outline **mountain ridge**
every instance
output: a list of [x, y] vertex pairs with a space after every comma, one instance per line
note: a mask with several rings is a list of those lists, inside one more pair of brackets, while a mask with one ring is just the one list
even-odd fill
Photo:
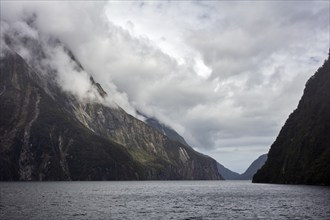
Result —
[[[128, 179], [222, 179], [216, 169], [216, 162], [211, 158], [201, 154], [177, 142], [172, 141], [161, 133], [154, 131], [151, 127], [129, 115], [120, 108], [111, 109], [98, 103], [81, 103], [74, 96], [64, 93], [55, 87], [43, 89], [43, 79], [38, 79], [38, 74], [33, 71], [19, 55], [13, 53], [1, 58], [1, 86], [4, 90], [1, 94], [1, 109], [2, 113], [0, 135], [2, 140], [0, 150], [1, 180], [105, 180]], [[94, 82], [100, 93], [102, 87]], [[118, 155], [119, 160], [110, 155]], [[24, 120], [27, 114], [30, 120]], [[64, 128], [61, 123], [66, 125], [68, 129]], [[78, 146], [83, 148], [79, 153]], [[107, 120], [113, 123], [105, 123], [106, 119]], [[16, 107], [13, 100], [17, 100]], [[83, 159], [87, 164], [82, 163]]]

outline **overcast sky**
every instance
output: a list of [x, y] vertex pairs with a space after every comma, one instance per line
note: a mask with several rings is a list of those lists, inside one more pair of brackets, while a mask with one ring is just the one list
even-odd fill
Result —
[[[71, 50], [85, 68], [86, 74], [78, 74], [68, 67], [69, 62], [61, 48], [48, 48], [53, 57], [51, 63], [60, 69], [59, 80], [65, 89], [82, 96], [88, 89], [84, 89], [89, 73], [99, 82], [108, 93], [112, 102], [116, 102], [131, 114], [135, 115], [136, 110], [157, 118], [177, 130], [193, 148], [214, 158], [219, 162], [234, 171], [244, 172], [251, 162], [263, 153], [267, 153], [289, 114], [295, 109], [302, 94], [306, 81], [323, 63], [329, 51], [329, 34], [330, 6], [328, 1], [209, 1], [137, 2], [133, 1], [93, 2], [84, 1], [56, 2], [37, 1], [27, 2], [12, 1], [14, 2], [1, 1], [1, 48], [5, 47], [2, 33], [11, 31], [43, 41], [50, 36], [57, 38]], [[35, 15], [35, 20], [31, 28], [25, 21]], [[28, 52], [21, 48], [17, 50], [24, 57], [28, 58]]]

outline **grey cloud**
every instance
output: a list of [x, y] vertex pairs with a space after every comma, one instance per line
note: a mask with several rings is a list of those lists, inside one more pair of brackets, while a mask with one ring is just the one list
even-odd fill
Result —
[[[97, 93], [91, 86], [89, 79], [89, 73], [77, 69], [65, 50], [68, 48], [73, 51], [78, 58], [80, 54], [76, 51], [86, 42], [90, 42], [91, 40], [102, 41], [105, 39], [104, 34], [105, 23], [102, 27], [102, 16], [98, 16], [103, 7], [98, 4], [94, 4], [89, 2], [77, 5], [71, 2], [60, 4], [53, 2], [43, 2], [40, 4], [36, 2], [5, 2], [3, 6], [6, 10], [1, 11], [2, 26], [8, 26], [6, 33], [12, 36], [16, 41], [13, 45], [14, 50], [30, 62], [34, 62], [32, 66], [40, 69], [40, 72], [55, 72], [50, 70], [57, 70], [56, 80], [60, 84], [64, 91], [70, 92], [83, 100], [101, 101]], [[110, 82], [106, 86], [111, 89], [112, 96], [108, 98], [104, 104], [114, 107], [118, 104], [123, 107], [132, 115], [136, 115], [134, 108], [130, 105], [126, 94], [118, 92], [117, 87]], [[40, 63], [34, 63], [38, 59], [34, 59], [28, 51], [35, 51], [34, 55], [41, 51], [37, 48], [41, 46], [46, 54]], [[36, 41], [35, 45], [29, 45], [22, 37], [27, 37]], [[89, 15], [87, 12], [90, 8], [94, 12]], [[58, 38], [61, 43], [56, 44]], [[92, 56], [94, 52], [88, 51]], [[100, 25], [95, 25], [99, 21]], [[84, 28], [78, 28], [84, 25]], [[24, 45], [21, 41], [25, 41]]]
[[[86, 80], [89, 73], [98, 81], [110, 95], [110, 102], [115, 102], [134, 116], [136, 109], [155, 117], [174, 128], [185, 137], [192, 146], [222, 162], [238, 169], [246, 166], [261, 154], [266, 152], [289, 114], [296, 106], [301, 95], [306, 81], [323, 62], [329, 47], [329, 3], [325, 2], [219, 2], [146, 2], [142, 4], [135, 2], [52, 2], [1, 2], [1, 46], [5, 29], [20, 30], [19, 34], [23, 34], [47, 42], [44, 36], [52, 36], [58, 39], [71, 50], [87, 72], [80, 73], [74, 70], [62, 47], [47, 47], [52, 61], [45, 64], [57, 66], [62, 73], [58, 79], [66, 90], [70, 89], [78, 95], [84, 95], [88, 87]], [[197, 63], [205, 64], [213, 73], [209, 76], [198, 72]], [[30, 17], [35, 20], [32, 29], [22, 21]], [[28, 56], [28, 51], [21, 47], [20, 52]], [[248, 159], [238, 163], [235, 158], [243, 159], [243, 155]], [[68, 87], [75, 79], [78, 85]]]
[[[229, 10], [228, 5], [223, 9], [221, 4], [214, 6], [219, 8], [220, 13], [227, 14], [227, 16], [218, 18], [217, 23], [223, 25], [215, 25], [202, 31], [198, 30], [193, 30], [187, 36], [187, 40], [202, 53], [206, 63], [213, 68], [213, 77], [220, 75], [223, 78], [242, 73], [247, 70], [256, 70], [262, 61], [268, 58], [273, 54], [290, 48], [292, 50], [303, 49], [301, 43], [304, 42], [311, 45], [316, 44], [318, 35], [315, 36], [315, 31], [326, 37], [322, 40], [326, 41], [328, 37], [328, 33], [322, 30], [329, 27], [329, 13], [327, 3], [320, 4], [301, 2], [290, 3], [280, 2], [273, 2], [269, 3], [261, 2], [246, 2], [248, 3], [239, 4]], [[226, 8], [230, 11], [227, 13], [224, 11]]]

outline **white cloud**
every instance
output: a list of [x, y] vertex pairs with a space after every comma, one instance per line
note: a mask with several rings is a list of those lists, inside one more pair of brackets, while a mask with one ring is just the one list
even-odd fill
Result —
[[[197, 149], [208, 154], [233, 169], [243, 171], [253, 159], [267, 152], [288, 115], [296, 107], [306, 81], [322, 63], [327, 54], [329, 46], [329, 2], [154, 2], [109, 2], [7, 2], [1, 2], [1, 19], [9, 23], [11, 28], [18, 29], [32, 37], [40, 37], [39, 34], [57, 37], [72, 51], [85, 68], [104, 88], [109, 93], [111, 98], [130, 113], [134, 114], [135, 108], [158, 118], [180, 132]], [[78, 94], [84, 94], [88, 87], [86, 83], [87, 73], [80, 73], [70, 70], [70, 62], [60, 52], [55, 50], [53, 60], [58, 65], [62, 66], [62, 71], [67, 73], [61, 77], [63, 88], [67, 83]], [[39, 33], [29, 29], [21, 21], [36, 15], [34, 24]], [[243, 156], [247, 158], [238, 163], [236, 159]], [[81, 80], [74, 85], [78, 73]]]

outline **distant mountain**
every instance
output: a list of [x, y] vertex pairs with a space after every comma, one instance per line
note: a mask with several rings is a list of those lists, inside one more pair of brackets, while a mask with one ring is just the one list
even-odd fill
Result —
[[240, 175], [240, 179], [243, 180], [252, 180], [252, 179], [255, 174], [265, 163], [267, 159], [267, 154], [263, 154], [254, 161], [252, 163], [243, 174]]
[[[0, 180], [142, 180], [217, 180], [222, 178], [217, 169], [216, 161], [208, 156], [199, 153], [179, 142], [173, 140], [152, 127], [128, 114], [121, 108], [111, 108], [99, 102], [86, 101], [82, 102], [75, 96], [62, 90], [52, 76], [56, 69], [43, 69], [43, 72], [35, 71], [35, 67], [45, 55], [42, 48], [38, 43], [25, 38], [26, 46], [34, 60], [28, 62], [13, 51], [8, 51], [0, 60], [0, 113]], [[91, 85], [100, 96], [100, 101], [108, 95], [101, 85], [90, 78]], [[77, 69], [83, 67], [69, 54]], [[16, 39], [7, 39], [12, 36], [6, 36], [7, 44], [14, 44]]]
[[329, 57], [311, 78], [307, 81], [302, 98], [299, 102], [297, 109], [291, 114], [285, 123], [275, 141], [272, 145], [268, 155], [268, 158], [265, 164], [253, 177], [253, 182], [258, 183], [276, 183], [299, 184], [307, 184], [330, 185], [330, 50]]
[[217, 163], [217, 167], [218, 171], [222, 176], [225, 180], [251, 180], [253, 176], [264, 164], [267, 158], [267, 154], [263, 154], [265, 155], [262, 155], [254, 161], [252, 163], [247, 169], [244, 173], [240, 174], [237, 173], [232, 171], [219, 163]]
[[232, 171], [221, 164], [219, 163], [217, 163], [217, 167], [218, 171], [222, 176], [225, 180], [236, 180], [240, 179], [240, 174], [237, 173]]

